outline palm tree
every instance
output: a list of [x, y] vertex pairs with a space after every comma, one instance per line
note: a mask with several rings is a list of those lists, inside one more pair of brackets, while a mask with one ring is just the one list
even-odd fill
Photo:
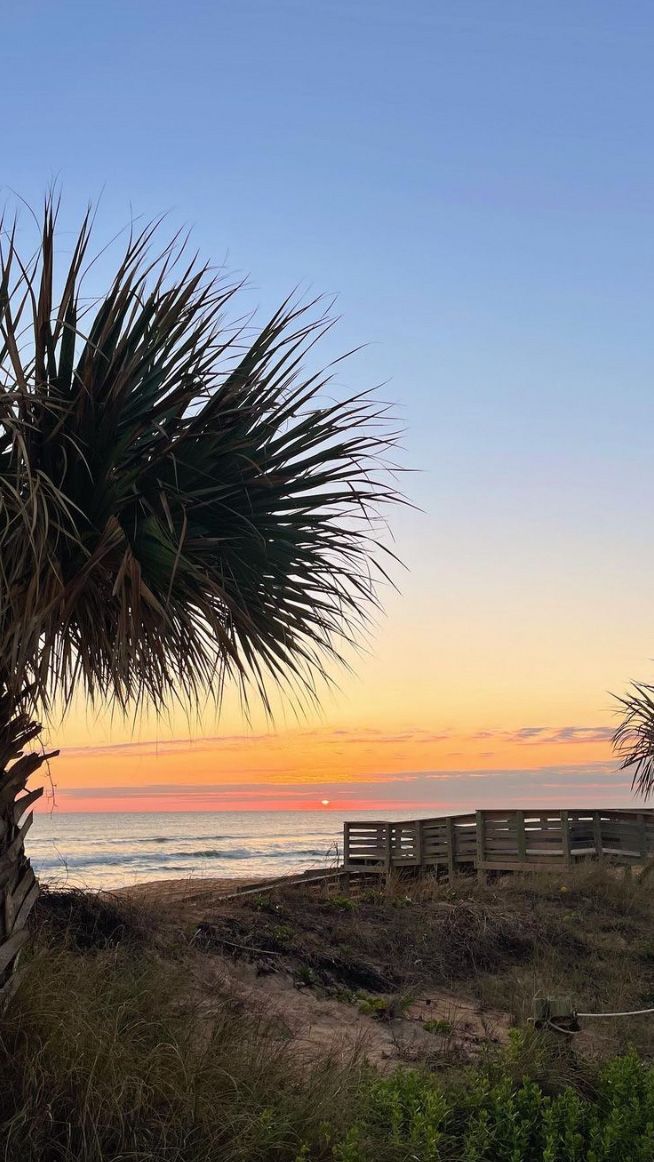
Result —
[[327, 374], [306, 371], [306, 354], [330, 323], [315, 305], [288, 301], [256, 333], [223, 319], [238, 289], [186, 255], [186, 241], [178, 238], [154, 253], [160, 223], [130, 234], [108, 291], [91, 302], [83, 296], [92, 220], [87, 213], [61, 272], [54, 261], [61, 248], [55, 203], [46, 201], [35, 254], [21, 258], [16, 222], [2, 228], [0, 249], [0, 986], [7, 991], [38, 886], [23, 847], [38, 789], [26, 792], [27, 781], [55, 752], [24, 749], [39, 738], [40, 720], [80, 691], [92, 702], [110, 703], [124, 712], [152, 704], [159, 712], [176, 700], [197, 708], [210, 691], [217, 699], [228, 679], [237, 682], [246, 702], [253, 690], [269, 711], [271, 684], [296, 698], [314, 698], [331, 662], [356, 638], [378, 605], [379, 583], [384, 577], [379, 513], [398, 497], [387, 471], [386, 456], [395, 441], [385, 410], [369, 393], [326, 400]]
[[616, 698], [622, 709], [622, 719], [613, 736], [613, 746], [616, 753], [621, 758], [620, 769], [630, 769], [632, 773], [632, 787], [646, 799], [654, 787], [654, 685], [633, 682], [625, 696]]

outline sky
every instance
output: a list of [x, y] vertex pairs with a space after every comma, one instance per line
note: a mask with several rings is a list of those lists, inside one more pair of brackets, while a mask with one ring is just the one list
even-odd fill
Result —
[[107, 240], [133, 216], [167, 212], [171, 228], [190, 224], [199, 253], [249, 278], [243, 301], [263, 317], [293, 288], [336, 295], [340, 322], [323, 345], [324, 361], [363, 343], [339, 371], [339, 389], [379, 385], [404, 426], [402, 487], [413, 504], [393, 522], [394, 550], [404, 562], [372, 640], [316, 711], [298, 719], [280, 706], [273, 727], [258, 713], [246, 724], [235, 699], [189, 723], [180, 714], [127, 723], [78, 705], [49, 733], [63, 753], [50, 765], [58, 810], [311, 807], [327, 797], [335, 807], [421, 810], [513, 804], [607, 805], [632, 803], [629, 782], [610, 757], [615, 693], [654, 674], [654, 545], [650, 532], [654, 392], [654, 130], [654, 8], [646, 2], [483, 0], [185, 0], [106, 0], [105, 4], [4, 0], [0, 77], [3, 101], [2, 193], [38, 205], [52, 181], [63, 190], [62, 230], [71, 230], [89, 199], [98, 200], [98, 237]]

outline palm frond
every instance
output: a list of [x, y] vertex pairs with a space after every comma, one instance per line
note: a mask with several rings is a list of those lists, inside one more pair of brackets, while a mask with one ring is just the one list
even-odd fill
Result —
[[613, 736], [613, 748], [621, 760], [620, 769], [630, 770], [632, 774], [632, 788], [647, 799], [654, 788], [654, 685], [634, 682], [626, 694], [616, 698], [621, 708], [622, 719]]
[[242, 324], [225, 321], [240, 289], [186, 256], [187, 240], [178, 238], [156, 251], [157, 222], [130, 236], [108, 291], [90, 307], [82, 291], [92, 228], [90, 214], [84, 218], [68, 264], [59, 275], [57, 260], [57, 205], [46, 202], [37, 254], [21, 259], [14, 224], [2, 229], [0, 240], [0, 647], [5, 680], [18, 690], [30, 685], [46, 705], [55, 691], [68, 700], [78, 686], [91, 698], [114, 699], [123, 707], [148, 701], [161, 708], [177, 696], [195, 703], [210, 689], [218, 695], [227, 677], [256, 690], [268, 707], [270, 681], [311, 695], [331, 659], [342, 659], [344, 644], [357, 640], [379, 603], [379, 587], [385, 578], [385, 510], [399, 499], [387, 465], [397, 437], [384, 406], [369, 392], [328, 400], [329, 372], [307, 371], [307, 353], [331, 324], [318, 302], [285, 301], [259, 331], [247, 337]]

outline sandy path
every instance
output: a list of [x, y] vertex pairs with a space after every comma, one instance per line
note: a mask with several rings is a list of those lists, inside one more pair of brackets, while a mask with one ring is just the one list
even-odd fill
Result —
[[[470, 1057], [485, 1043], [506, 1040], [508, 1024], [506, 1013], [481, 1011], [474, 999], [437, 987], [427, 990], [411, 1004], [402, 1017], [383, 1022], [359, 1011], [357, 1006], [322, 996], [311, 988], [301, 988], [285, 970], [261, 975], [255, 966], [214, 952], [197, 954], [197, 977], [203, 1004], [209, 1017], [217, 995], [232, 997], [251, 1012], [272, 1020], [288, 1031], [308, 1058], [329, 1052], [344, 1060], [359, 1052], [384, 1069], [400, 1061], [411, 1062], [442, 1057]], [[230, 906], [220, 897], [265, 880], [230, 878], [160, 880], [132, 886], [116, 893], [156, 913], [166, 921], [187, 927], [214, 919]], [[442, 1031], [434, 1031], [434, 1022], [442, 1024]]]
[[149, 908], [159, 908], [172, 918], [178, 919], [183, 915], [189, 920], [201, 920], [207, 918], [206, 912], [218, 904], [220, 897], [243, 888], [255, 886], [262, 878], [225, 877], [221, 878], [196, 878], [190, 877], [185, 879], [170, 879], [151, 881], [117, 889], [109, 894], [117, 895]]

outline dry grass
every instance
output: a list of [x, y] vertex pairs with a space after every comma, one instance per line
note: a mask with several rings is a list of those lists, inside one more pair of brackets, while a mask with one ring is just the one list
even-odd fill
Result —
[[[535, 996], [569, 995], [581, 1011], [626, 1010], [654, 1005], [654, 899], [648, 883], [614, 870], [587, 866], [563, 876], [540, 873], [523, 877], [503, 877], [484, 887], [467, 877], [447, 886], [434, 880], [394, 880], [350, 898], [332, 891], [288, 890], [226, 902], [213, 910], [208, 922], [196, 931], [197, 944], [205, 950], [252, 962], [260, 972], [287, 972], [299, 982], [339, 997], [360, 990], [394, 999], [429, 988], [459, 989], [486, 1008], [507, 1012], [517, 1026], [531, 1018]], [[588, 1021], [578, 1043], [590, 1053], [608, 1056], [634, 1044], [645, 1056], [654, 1056], [654, 1018]]]
[[[200, 995], [205, 977], [194, 971], [217, 952], [252, 961], [263, 971], [295, 972], [298, 983], [345, 998], [352, 975], [368, 974], [367, 995], [378, 999], [392, 1025], [410, 989], [429, 981], [510, 1011], [522, 1028], [535, 991], [573, 994], [582, 1007], [629, 1007], [654, 997], [654, 951], [651, 937], [654, 906], [647, 886], [593, 868], [571, 876], [502, 880], [484, 888], [471, 881], [452, 884], [394, 882], [355, 901], [334, 893], [284, 892], [216, 905], [202, 950], [189, 945], [192, 934], [160, 915], [156, 923], [119, 898], [47, 892], [36, 915], [37, 936], [10, 1012], [0, 1020], [0, 1136], [3, 1162], [210, 1162], [406, 1162], [407, 1158], [461, 1159], [465, 1137], [467, 1156], [488, 1159], [540, 1158], [552, 1123], [544, 1103], [560, 1094], [574, 1137], [579, 1100], [583, 1102], [583, 1133], [611, 1100], [617, 1121], [629, 1105], [632, 1139], [647, 1155], [654, 1073], [642, 1073], [633, 1059], [598, 1070], [598, 1062], [632, 1042], [644, 1057], [654, 1057], [652, 1020], [603, 1023], [600, 1033], [563, 1039], [533, 1030], [517, 1034], [505, 1050], [491, 1049], [470, 1069], [454, 1054], [448, 1066], [441, 1054], [428, 1071], [381, 1080], [355, 1053], [346, 1061], [307, 1059], [281, 1022], [258, 1017], [215, 984], [211, 995]], [[528, 1154], [502, 1138], [509, 1105], [516, 1133], [538, 1128]], [[496, 1125], [481, 1153], [469, 1152], [489, 1125]], [[630, 1094], [638, 1084], [640, 1096], [624, 1104], [616, 1077]]]
[[79, 947], [79, 913], [64, 939], [43, 928], [9, 1011], [0, 1021], [0, 1136], [3, 1162], [106, 1162], [110, 1159], [149, 1162], [251, 1162], [295, 1159], [305, 1143], [318, 1142], [321, 1126], [336, 1104], [346, 1109], [345, 1094], [358, 1085], [362, 1067], [355, 1061], [337, 1066], [329, 1059], [297, 1068], [292, 1042], [271, 1022], [255, 1019], [233, 1005], [227, 996], [214, 995], [210, 1010], [193, 999], [188, 985], [193, 962], [162, 957], [159, 949], [142, 940], [137, 947], [124, 923], [121, 934]]
[[[535, 946], [527, 965], [507, 964], [503, 971], [493, 976], [484, 975], [475, 982], [476, 993], [483, 1002], [509, 1011], [518, 1025], [531, 1016], [534, 996], [571, 996], [577, 1010], [589, 1012], [626, 1011], [654, 1006], [654, 897], [648, 882], [613, 871], [590, 866], [567, 876], [534, 876], [496, 887], [494, 894], [500, 900], [506, 892], [520, 899], [548, 936]], [[582, 1021], [583, 1031], [576, 1041], [579, 1051], [606, 1058], [633, 1046], [646, 1058], [654, 1057], [654, 1015], [642, 1017]]]
[[372, 891], [355, 900], [341, 895], [294, 889], [229, 901], [214, 912], [209, 922], [198, 926], [195, 938], [199, 946], [253, 961], [263, 970], [283, 969], [293, 974], [309, 975], [324, 988], [364, 988], [379, 992], [414, 988], [437, 980], [447, 985], [498, 969], [510, 958], [518, 963], [529, 958], [540, 935], [538, 925], [508, 900], [502, 907], [478, 898], [446, 898], [437, 889], [414, 900], [406, 886], [396, 893]]
[[94, 893], [77, 889], [50, 889], [44, 886], [36, 903], [32, 923], [41, 938], [57, 943], [63, 942], [80, 952], [113, 948], [120, 945], [135, 948], [153, 946], [163, 940], [170, 947], [170, 929], [160, 923], [156, 913], [138, 903], [110, 893]]

